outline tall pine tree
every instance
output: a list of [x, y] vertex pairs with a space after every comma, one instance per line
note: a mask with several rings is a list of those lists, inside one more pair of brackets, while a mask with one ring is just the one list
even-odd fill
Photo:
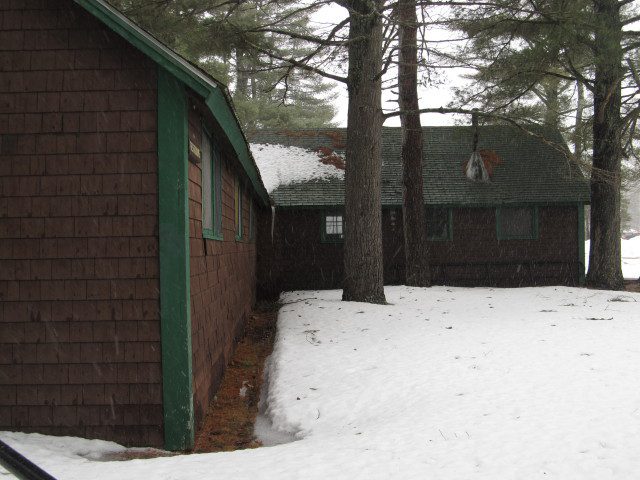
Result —
[[[588, 284], [596, 287], [615, 289], [622, 287], [620, 247], [621, 159], [633, 151], [633, 139], [640, 110], [637, 106], [640, 99], [633, 67], [633, 52], [640, 47], [638, 33], [624, 28], [639, 18], [633, 13], [631, 0], [552, 0], [540, 2], [497, 0], [479, 8], [458, 10], [458, 25], [473, 38], [473, 52], [481, 54], [475, 57], [481, 67], [476, 78], [481, 82], [477, 97], [485, 107], [504, 114], [544, 122], [557, 122], [565, 109], [575, 112], [574, 150], [581, 155], [585, 145], [593, 144], [593, 162], [591, 170], [591, 245]], [[564, 87], [573, 87], [577, 84], [575, 101], [569, 105], [561, 100]], [[586, 96], [591, 98], [593, 113], [590, 119], [584, 119]], [[581, 143], [585, 122], [592, 125], [590, 140]], [[536, 94], [539, 100], [533, 103], [527, 94]], [[567, 122], [560, 121], [558, 126], [562, 128]], [[537, 115], [530, 113], [538, 107]]]

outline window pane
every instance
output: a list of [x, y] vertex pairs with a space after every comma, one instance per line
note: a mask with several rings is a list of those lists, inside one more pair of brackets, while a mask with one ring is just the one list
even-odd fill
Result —
[[533, 225], [534, 214], [532, 208], [504, 208], [500, 210], [500, 224], [501, 234], [506, 237], [533, 237], [534, 232]]
[[236, 235], [238, 238], [242, 237], [243, 229], [242, 220], [243, 212], [242, 199], [243, 199], [241, 183], [238, 179], [236, 179], [235, 190], [235, 209], [236, 231]]
[[447, 239], [449, 235], [448, 232], [449, 214], [447, 208], [427, 207], [426, 210], [426, 219], [427, 237], [430, 239]]
[[213, 208], [214, 230], [217, 235], [222, 235], [222, 159], [217, 149], [213, 149], [212, 155], [214, 172], [213, 185], [214, 194], [213, 199]]
[[253, 199], [249, 199], [249, 238], [252, 239], [254, 238], [254, 227], [255, 229], [254, 222], [254, 214], [253, 203]]
[[210, 140], [206, 134], [203, 134], [202, 139], [202, 203], [203, 229], [212, 230], [213, 228], [212, 192], [212, 166], [211, 145]]
[[340, 214], [329, 214], [325, 216], [325, 233], [327, 236], [331, 236], [339, 238], [343, 238], [343, 216]]

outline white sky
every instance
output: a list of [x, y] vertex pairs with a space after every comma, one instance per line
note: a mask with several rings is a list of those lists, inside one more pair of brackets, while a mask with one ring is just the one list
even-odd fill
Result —
[[[437, 69], [438, 83], [419, 88], [419, 100], [421, 108], [431, 108], [446, 107], [448, 103], [452, 101], [454, 96], [453, 88], [460, 88], [467, 82], [462, 77], [465, 69], [456, 69]], [[347, 17], [347, 10], [333, 3], [324, 7], [311, 18], [319, 24], [332, 25]], [[340, 127], [346, 127], [347, 119], [348, 100], [346, 86], [337, 82], [328, 81], [336, 84], [334, 105], [337, 109], [337, 114], [334, 120]], [[423, 114], [421, 117], [422, 125], [452, 125], [457, 120], [470, 121], [462, 115], [440, 114]], [[428, 36], [429, 40], [444, 40], [455, 37], [456, 34], [445, 29], [430, 28]], [[387, 89], [383, 94], [382, 102], [384, 110], [397, 108], [395, 96]], [[394, 117], [385, 121], [385, 126], [400, 126], [399, 117]], [[626, 25], [625, 29], [640, 29], [640, 21]], [[444, 44], [438, 44], [440, 49]]]
[[[465, 83], [461, 77], [463, 69], [447, 69], [447, 72], [438, 71], [438, 84], [422, 87], [419, 90], [421, 108], [431, 108], [446, 107], [453, 99], [453, 87], [459, 87]], [[328, 83], [335, 83], [336, 87], [334, 93], [335, 97], [334, 104], [337, 110], [337, 114], [334, 120], [340, 127], [346, 127], [347, 123], [348, 98], [346, 86], [338, 82], [327, 80]], [[324, 7], [312, 17], [312, 21], [321, 24], [333, 25], [347, 17], [347, 10], [335, 4], [329, 4]], [[465, 118], [460, 116], [437, 114], [422, 114], [421, 119], [423, 125], [452, 125], [457, 118]], [[382, 102], [384, 110], [393, 110], [397, 108], [396, 96], [390, 90], [384, 90]], [[439, 40], [446, 39], [449, 32], [443, 29], [432, 29], [432, 37]], [[385, 126], [400, 126], [399, 117], [392, 117], [385, 122]]]

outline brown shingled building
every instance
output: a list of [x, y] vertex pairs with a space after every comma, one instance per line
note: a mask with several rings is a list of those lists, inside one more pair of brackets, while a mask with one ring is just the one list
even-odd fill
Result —
[[100, 0], [8, 0], [0, 3], [0, 429], [111, 439], [128, 445], [151, 445], [184, 450], [192, 445], [194, 432], [218, 384], [238, 332], [255, 300], [256, 247], [253, 216], [268, 200], [224, 87], [170, 50]]
[[[107, 439], [130, 445], [150, 445], [175, 450], [189, 450], [206, 408], [215, 393], [237, 336], [260, 290], [266, 295], [285, 289], [341, 287], [344, 185], [339, 181], [285, 185], [268, 197], [224, 86], [153, 38], [102, 0], [3, 0], [0, 4], [0, 429]], [[468, 153], [470, 131], [455, 126], [450, 130], [428, 130], [426, 151], [436, 154], [425, 163], [425, 190], [434, 280], [442, 283], [514, 285], [550, 283], [579, 283], [584, 273], [583, 208], [589, 192], [579, 172], [561, 168], [556, 154], [531, 138], [523, 139], [497, 126], [480, 132], [480, 138], [502, 158], [490, 186], [470, 185], [461, 175], [460, 162]], [[383, 203], [385, 282], [402, 284], [404, 276], [398, 132], [384, 129]], [[343, 130], [298, 133], [260, 132], [253, 140], [333, 152]], [[273, 236], [269, 203], [273, 201], [276, 214]], [[531, 172], [544, 172], [537, 182]]]
[[[476, 130], [467, 126], [424, 127], [423, 195], [427, 220], [427, 242], [432, 282], [446, 285], [514, 287], [544, 285], [579, 285], [585, 278], [584, 205], [589, 202], [589, 186], [581, 172], [563, 153], [566, 146], [558, 130], [537, 128], [527, 132], [504, 125], [486, 125]], [[344, 221], [344, 180], [338, 176], [329, 179], [295, 182], [280, 186], [270, 193], [275, 209], [275, 222], [263, 217], [261, 224], [262, 238], [258, 248], [259, 293], [266, 295], [291, 290], [341, 288], [344, 271], [342, 262], [344, 233], [349, 227]], [[401, 127], [384, 127], [381, 134], [382, 166], [382, 236], [385, 285], [405, 282], [405, 264], [402, 201]], [[329, 129], [263, 130], [250, 134], [251, 143], [301, 148], [318, 154], [344, 156], [346, 128]], [[473, 147], [475, 132], [478, 136], [480, 149], [493, 162], [491, 182], [473, 182], [465, 176], [464, 169]]]

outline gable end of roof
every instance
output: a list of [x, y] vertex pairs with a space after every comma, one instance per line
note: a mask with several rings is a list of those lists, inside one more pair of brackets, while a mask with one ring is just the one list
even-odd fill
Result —
[[269, 202], [269, 198], [261, 179], [255, 162], [249, 150], [248, 143], [240, 125], [234, 109], [226, 91], [226, 87], [198, 67], [192, 64], [129, 19], [116, 9], [103, 0], [73, 0], [79, 5], [113, 31], [150, 58], [203, 98], [207, 106], [220, 125], [227, 136], [241, 164], [259, 197], [266, 206]]

